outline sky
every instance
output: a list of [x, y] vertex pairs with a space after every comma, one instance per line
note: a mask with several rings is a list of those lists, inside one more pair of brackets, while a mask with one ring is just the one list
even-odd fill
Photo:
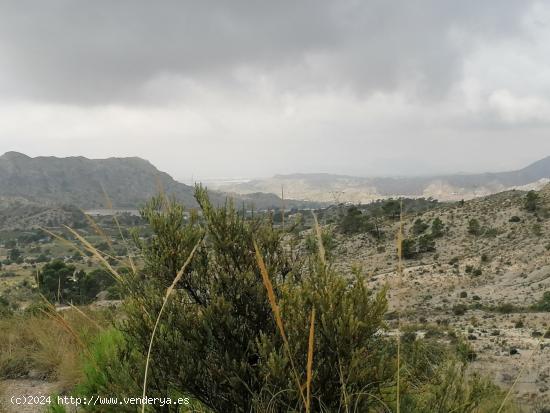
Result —
[[297, 172], [324, 172], [365, 176], [410, 175], [511, 170], [550, 155], [550, 3], [525, 0], [448, 1], [436, 0], [281, 0], [277, 1], [97, 0], [0, 0], [0, 152], [19, 151], [31, 156], [142, 157], [182, 181], [220, 177], [258, 177]]

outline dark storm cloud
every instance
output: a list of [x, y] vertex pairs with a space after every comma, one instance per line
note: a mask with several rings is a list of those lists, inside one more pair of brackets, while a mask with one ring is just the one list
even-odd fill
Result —
[[269, 76], [280, 90], [311, 90], [345, 88], [359, 94], [368, 94], [374, 91], [398, 91], [424, 97], [444, 95], [461, 72], [463, 56], [476, 42], [485, 37], [501, 38], [518, 35], [522, 15], [531, 3], [527, 1], [498, 0], [488, 1], [354, 1], [350, 0], [256, 1], [182, 1], [95, 0], [9, 1], [0, 1], [0, 95], [6, 97], [75, 104], [105, 104], [115, 102], [136, 102], [147, 99], [147, 84], [162, 76], [192, 80], [231, 89], [235, 87], [235, 71], [243, 68], [254, 74]]

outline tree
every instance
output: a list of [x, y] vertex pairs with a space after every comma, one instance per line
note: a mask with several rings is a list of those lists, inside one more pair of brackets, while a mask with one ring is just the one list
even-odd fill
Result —
[[412, 229], [413, 234], [418, 235], [419, 235], [425, 232], [429, 227], [428, 223], [423, 222], [421, 218], [417, 218], [414, 222]]
[[92, 302], [100, 292], [105, 291], [115, 284], [115, 281], [112, 275], [108, 272], [102, 269], [96, 269], [81, 276], [78, 281], [78, 297], [75, 297], [79, 303], [85, 303]]
[[418, 248], [418, 252], [421, 253], [428, 252], [432, 252], [436, 250], [435, 246], [435, 242], [431, 234], [424, 234], [418, 238], [418, 243], [417, 241]]
[[416, 239], [412, 238], [407, 238], [402, 241], [402, 254], [403, 258], [407, 259], [411, 259], [415, 258], [418, 254], [418, 247]]
[[436, 217], [432, 222], [431, 233], [434, 238], [437, 238], [443, 236], [444, 232], [444, 225], [442, 220], [438, 217]]
[[61, 301], [70, 300], [74, 295], [78, 295], [78, 288], [75, 280], [82, 276], [82, 272], [79, 273], [74, 266], [68, 265], [58, 258], [44, 265], [39, 274], [39, 288], [42, 294], [51, 301]]
[[96, 297], [98, 293], [107, 289], [115, 283], [113, 277], [107, 272], [103, 270], [95, 270], [89, 273], [79, 270], [73, 265], [68, 265], [61, 260], [57, 259], [45, 264], [42, 270], [39, 274], [39, 290], [51, 301], [55, 301], [66, 302], [71, 302], [77, 304], [86, 304], [92, 302]]
[[536, 212], [538, 207], [539, 197], [539, 196], [535, 191], [531, 190], [527, 194], [525, 198], [524, 205], [525, 209], [530, 212]]
[[382, 207], [381, 207], [385, 215], [391, 218], [395, 219], [399, 219], [401, 212], [401, 204], [398, 200], [390, 199], [388, 200], [383, 202]]
[[345, 215], [342, 218], [339, 223], [339, 228], [342, 233], [347, 234], [354, 234], [364, 232], [366, 224], [368, 218], [355, 206], [350, 206], [347, 210]]

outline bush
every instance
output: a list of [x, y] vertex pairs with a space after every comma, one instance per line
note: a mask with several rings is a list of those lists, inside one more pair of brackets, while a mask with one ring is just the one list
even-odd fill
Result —
[[432, 252], [436, 250], [435, 246], [435, 242], [431, 234], [424, 234], [418, 238], [418, 251], [421, 253], [428, 252]]
[[468, 223], [468, 233], [475, 236], [481, 235], [482, 229], [481, 231], [481, 226], [478, 220], [476, 219], [470, 219]]
[[416, 239], [411, 238], [407, 238], [402, 241], [402, 254], [403, 258], [407, 259], [411, 259], [415, 258], [418, 254], [418, 248]]
[[542, 297], [533, 307], [536, 311], [550, 311], [550, 291], [545, 291]]
[[465, 304], [458, 304], [453, 306], [452, 310], [454, 315], [460, 316], [465, 314], [468, 308], [467, 307]]
[[[318, 402], [337, 410], [340, 403], [340, 382], [334, 379], [334, 366], [340, 364], [350, 379], [346, 386], [350, 394], [357, 393], [365, 386], [370, 386], [376, 395], [392, 380], [393, 373], [385, 368], [377, 375], [375, 365], [385, 364], [386, 342], [376, 335], [383, 326], [383, 317], [386, 307], [384, 292], [375, 295], [365, 288], [365, 280], [361, 277], [349, 280], [332, 272], [313, 256], [305, 269], [297, 267], [298, 262], [282, 246], [280, 233], [260, 217], [250, 222], [241, 217], [230, 203], [219, 209], [212, 207], [203, 189], [197, 188], [197, 198], [202, 210], [204, 223], [179, 221], [183, 209], [177, 204], [152, 201], [142, 210], [142, 215], [150, 224], [154, 233], [152, 241], [139, 244], [146, 262], [145, 271], [134, 279], [126, 309], [127, 317], [124, 327], [129, 348], [139, 352], [138, 361], [127, 365], [142, 366], [151, 333], [152, 320], [147, 314], [158, 314], [166, 286], [172, 281], [181, 264], [166, 266], [166, 258], [179, 263], [184, 262], [202, 230], [207, 234], [204, 242], [184, 276], [175, 297], [169, 301], [159, 327], [151, 360], [152, 373], [147, 395], [160, 397], [175, 389], [190, 395], [216, 411], [262, 410], [270, 403], [278, 410], [286, 410], [286, 406], [298, 406], [303, 402], [295, 384], [292, 362], [303, 384], [308, 341], [307, 327], [312, 309], [323, 316], [323, 323], [315, 323], [315, 350], [313, 387], [318, 395], [313, 403], [319, 409]], [[290, 347], [290, 356], [277, 328], [254, 253], [253, 240], [257, 243], [266, 263], [276, 298], [279, 302]], [[354, 400], [360, 406], [374, 401], [367, 397]]]
[[431, 233], [434, 238], [437, 238], [443, 236], [444, 232], [444, 225], [442, 220], [438, 217], [437, 217], [432, 221]]
[[[204, 189], [197, 187], [196, 195], [203, 217], [182, 221], [183, 207], [159, 197], [148, 203], [141, 214], [150, 226], [154, 236], [145, 241], [135, 237], [145, 262], [143, 270], [126, 275], [123, 284], [127, 292], [122, 321], [122, 338], [109, 334], [95, 347], [92, 366], [79, 390], [87, 394], [138, 393], [153, 327], [168, 287], [198, 241], [204, 239], [164, 308], [152, 347], [147, 392], [148, 397], [164, 397], [175, 394], [188, 396], [207, 410], [218, 412], [261, 412], [304, 411], [303, 397], [310, 332], [313, 338], [311, 411], [370, 411], [395, 410], [396, 378], [396, 338], [384, 335], [386, 303], [385, 289], [376, 293], [368, 289], [364, 277], [357, 271], [352, 278], [342, 276], [323, 260], [318, 248], [304, 256], [282, 241], [282, 232], [262, 217], [246, 219], [229, 203], [219, 209], [212, 206]], [[471, 412], [485, 405], [498, 392], [467, 378], [460, 362], [450, 354], [458, 349], [404, 334], [401, 348], [401, 411], [414, 412], [448, 411]], [[266, 272], [260, 272], [255, 244], [264, 260]], [[450, 393], [454, 396], [446, 400], [431, 395]], [[316, 317], [310, 330], [314, 309]]]
[[10, 304], [8, 300], [3, 297], [0, 296], [0, 318], [7, 317], [13, 314], [13, 308]]
[[[334, 238], [331, 233], [323, 229], [321, 232], [322, 241], [326, 256], [329, 260], [332, 256], [336, 245]], [[309, 234], [305, 239], [305, 244], [306, 250], [311, 254], [316, 254], [318, 249], [318, 243], [317, 238], [315, 234]]]
[[426, 223], [422, 221], [423, 220], [419, 218], [414, 221], [414, 223], [412, 229], [413, 234], [418, 235], [419, 235], [425, 232], [429, 227], [430, 226]]
[[502, 303], [497, 306], [496, 311], [500, 312], [498, 313], [508, 314], [517, 311], [516, 307], [513, 304], [509, 303]]
[[539, 197], [539, 196], [535, 191], [531, 190], [532, 191], [529, 191], [525, 197], [524, 204], [525, 209], [530, 212], [536, 212], [538, 207]]

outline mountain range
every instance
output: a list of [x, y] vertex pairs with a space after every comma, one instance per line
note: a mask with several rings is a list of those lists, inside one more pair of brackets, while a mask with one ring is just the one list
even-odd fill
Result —
[[282, 186], [287, 197], [294, 199], [335, 203], [345, 202], [358, 203], [367, 203], [376, 199], [395, 197], [430, 197], [443, 201], [470, 199], [511, 189], [539, 189], [550, 180], [550, 157], [546, 157], [520, 170], [505, 172], [474, 174], [462, 174], [416, 177], [360, 177], [319, 173], [315, 174], [302, 174], [276, 175], [270, 178], [252, 180], [247, 182], [219, 185], [216, 189], [244, 194], [259, 192], [280, 194]]
[[[463, 174], [417, 177], [360, 177], [326, 174], [304, 174], [276, 175], [271, 178], [221, 185], [210, 191], [211, 199], [218, 204], [230, 197], [239, 205], [243, 203], [258, 209], [277, 208], [281, 206], [282, 201], [279, 195], [284, 187], [285, 207], [317, 207], [324, 203], [338, 203], [342, 202], [367, 203], [376, 199], [394, 197], [430, 197], [444, 201], [474, 198], [511, 189], [537, 189], [550, 180], [550, 157], [546, 157], [522, 169], [516, 171], [476, 174]], [[83, 209], [102, 208], [108, 205], [106, 194], [114, 208], [136, 208], [161, 190], [191, 207], [197, 206], [193, 196], [193, 187], [176, 181], [168, 174], [159, 170], [148, 161], [137, 157], [98, 159], [90, 159], [83, 157], [30, 157], [17, 152], [8, 152], [0, 157], [0, 198], [15, 197], [44, 205], [72, 205]]]
[[[159, 170], [148, 161], [135, 157], [124, 158], [90, 159], [83, 157], [37, 157], [33, 158], [17, 152], [8, 152], [0, 157], [0, 197], [12, 197], [23, 198], [31, 202], [49, 205], [69, 204], [84, 209], [103, 208], [111, 204], [115, 208], [137, 208], [148, 199], [161, 191], [176, 198], [191, 208], [197, 205], [193, 195], [193, 187], [176, 181], [168, 174]], [[230, 196], [238, 206], [244, 204], [260, 209], [275, 208], [280, 206], [282, 201], [277, 195], [266, 193], [249, 193], [241, 195], [213, 191], [209, 191], [211, 199], [214, 203], [222, 203]], [[286, 200], [288, 207], [305, 207], [319, 205], [314, 203]]]

